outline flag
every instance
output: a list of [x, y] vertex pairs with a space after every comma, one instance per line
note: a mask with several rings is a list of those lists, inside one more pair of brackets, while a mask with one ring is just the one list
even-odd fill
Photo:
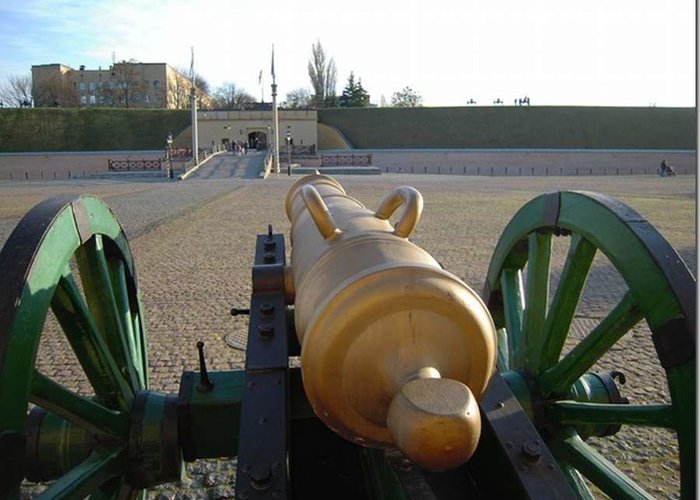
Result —
[[258, 81], [259, 85], [261, 85], [262, 79], [262, 75], [263, 73], [262, 68], [259, 73]]

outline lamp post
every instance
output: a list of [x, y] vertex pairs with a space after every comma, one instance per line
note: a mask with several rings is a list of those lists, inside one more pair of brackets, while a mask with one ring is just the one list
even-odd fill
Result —
[[173, 180], [172, 157], [172, 144], [173, 142], [172, 133], [168, 133], [166, 141], [166, 149], [167, 171], [167, 178]]
[[[226, 125], [222, 127], [224, 128], [223, 129], [228, 131], [232, 128], [231, 127], [230, 125]], [[228, 144], [230, 145], [231, 151], [234, 151], [234, 146], [232, 142]], [[229, 137], [228, 139], [227, 137], [227, 143], [228, 141]]]
[[288, 176], [291, 176], [291, 137], [289, 129], [288, 128], [286, 135], [287, 150], [288, 162], [288, 166], [287, 173], [288, 171]]

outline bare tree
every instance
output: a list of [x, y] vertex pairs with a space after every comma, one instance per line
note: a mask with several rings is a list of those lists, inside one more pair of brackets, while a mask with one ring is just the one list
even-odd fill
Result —
[[128, 61], [122, 61], [114, 64], [111, 69], [111, 78], [108, 85], [102, 87], [101, 91], [105, 98], [106, 102], [114, 106], [128, 108], [139, 102], [145, 92], [143, 76], [138, 62], [132, 59]]
[[[170, 103], [177, 109], [186, 109], [190, 107], [191, 83], [191, 77], [184, 76], [190, 74], [189, 69], [179, 67], [175, 69], [175, 74], [170, 76], [169, 86], [171, 93]], [[197, 107], [200, 109], [212, 109], [216, 104], [213, 99], [209, 98], [210, 86], [207, 80], [202, 76], [195, 72], [194, 76], [197, 99]]]
[[172, 107], [176, 109], [186, 109], [189, 105], [189, 98], [191, 90], [191, 83], [178, 71], [176, 71], [169, 75], [168, 87], [169, 89], [168, 95], [169, 100], [168, 107]]
[[313, 101], [316, 107], [326, 107], [335, 105], [336, 98], [337, 70], [333, 58], [327, 61], [325, 52], [320, 42], [318, 40], [312, 47], [312, 57], [308, 63], [308, 72], [314, 92]]
[[255, 98], [244, 90], [240, 88], [233, 82], [226, 82], [214, 92], [214, 105], [216, 109], [226, 110], [245, 109], [247, 105], [251, 104], [255, 102]]
[[313, 104], [313, 99], [309, 91], [305, 88], [298, 88], [293, 90], [286, 95], [286, 100], [283, 106], [291, 109], [308, 108]]
[[46, 106], [53, 107], [76, 107], [78, 104], [77, 94], [70, 79], [64, 75], [53, 75], [48, 78], [33, 82], [33, 88], [34, 104], [37, 108]]
[[411, 87], [406, 86], [402, 90], [398, 92], [394, 92], [391, 99], [391, 107], [418, 107], [422, 106], [423, 99], [419, 92], [415, 91]]
[[0, 100], [4, 106], [13, 107], [31, 107], [32, 103], [32, 79], [30, 74], [24, 75], [9, 75], [6, 82], [0, 85]]

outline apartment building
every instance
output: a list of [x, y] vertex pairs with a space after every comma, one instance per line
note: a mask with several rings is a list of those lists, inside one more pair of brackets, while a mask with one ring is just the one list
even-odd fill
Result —
[[[32, 65], [32, 95], [35, 107], [104, 107], [182, 109], [189, 107], [190, 80], [166, 63], [158, 63], [119, 62], [106, 69], [86, 69], [83, 65], [77, 70], [63, 64]], [[211, 106], [212, 98], [198, 90], [198, 107], [207, 108]]]

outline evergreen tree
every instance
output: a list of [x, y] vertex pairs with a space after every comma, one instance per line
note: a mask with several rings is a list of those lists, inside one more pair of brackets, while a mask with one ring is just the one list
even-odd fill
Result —
[[347, 84], [344, 89], [339, 100], [339, 105], [342, 107], [369, 107], [369, 95], [362, 85], [361, 79], [358, 79], [356, 84], [354, 74], [355, 73], [351, 72]]

